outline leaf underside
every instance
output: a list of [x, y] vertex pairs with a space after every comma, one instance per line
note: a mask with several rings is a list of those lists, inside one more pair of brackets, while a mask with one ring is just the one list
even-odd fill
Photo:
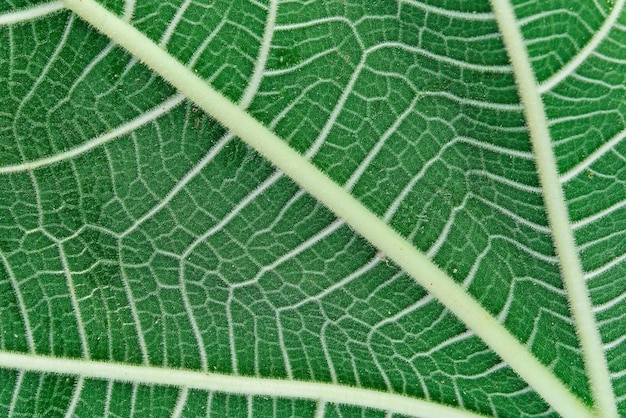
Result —
[[[0, 351], [85, 360], [84, 364], [101, 361], [245, 376], [329, 383], [392, 393], [492, 417], [557, 416], [557, 412], [464, 323], [333, 213], [128, 53], [67, 10], [56, 8], [34, 19], [26, 13], [0, 26]], [[337, 1], [129, 1], [102, 1], [103, 5], [126, 20], [275, 133], [428, 256], [497, 319], [585, 404], [593, 405], [589, 379], [554, 246], [525, 117], [508, 55], [489, 2]], [[626, 416], [626, 163], [624, 108], [626, 18], [621, 16], [592, 51], [567, 73], [559, 72], [581, 55], [613, 11], [611, 2], [579, 2], [571, 7], [549, 2], [513, 4], [544, 104], [563, 190], [619, 413]], [[149, 383], [126, 375], [100, 379], [7, 368], [0, 371], [0, 415], [153, 416], [385, 416], [385, 409], [367, 409], [347, 398], [343, 404], [280, 395], [258, 396]], [[0, 17], [55, 3], [0, 1]]]

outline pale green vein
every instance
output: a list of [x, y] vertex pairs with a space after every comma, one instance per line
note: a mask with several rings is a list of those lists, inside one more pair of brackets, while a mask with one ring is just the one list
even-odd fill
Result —
[[508, 0], [491, 0], [492, 4], [512, 66], [529, 129], [532, 145], [536, 158], [536, 164], [550, 226], [553, 232], [553, 239], [559, 261], [564, 283], [570, 303], [570, 308], [581, 344], [585, 366], [591, 387], [592, 395], [598, 413], [604, 418], [618, 417], [617, 408], [607, 364], [585, 281], [559, 176], [544, 107], [540, 94], [539, 89], [513, 8]]
[[49, 14], [54, 13], [64, 8], [62, 1], [52, 1], [54, 2], [45, 3], [32, 7], [9, 13], [0, 14], [0, 26], [17, 24], [23, 22], [38, 19]]
[[606, 39], [610, 31], [616, 23], [624, 8], [625, 0], [619, 0], [613, 5], [611, 12], [607, 18], [589, 42], [565, 65], [557, 72], [539, 86], [539, 92], [544, 93], [554, 88], [569, 75], [573, 73], [598, 47], [602, 41]]
[[31, 323], [27, 306], [24, 300], [24, 292], [9, 262], [6, 258], [3, 252], [0, 251], [0, 261], [2, 266], [5, 270], [9, 278], [13, 294], [17, 300], [17, 303], [21, 318], [24, 323], [24, 334], [26, 339], [28, 350], [32, 353], [36, 353], [36, 345], [33, 333], [34, 328]]
[[185, 413], [185, 406], [186, 406], [189, 394], [189, 387], [183, 387], [179, 392], [179, 396], [178, 396], [174, 410], [170, 415], [172, 418], [185, 416], [184, 411]]
[[265, 396], [298, 399], [307, 399], [324, 403], [347, 404], [388, 411], [399, 414], [416, 415], [422, 418], [448, 417], [453, 418], [478, 418], [483, 416], [467, 411], [402, 395], [336, 384], [280, 379], [238, 376], [161, 367], [132, 365], [109, 362], [73, 359], [0, 351], [0, 368], [78, 376], [81, 379], [91, 378], [119, 382], [128, 382], [149, 385], [177, 386], [183, 388], [232, 393], [246, 396]]
[[66, 282], [73, 313], [75, 320], [81, 347], [81, 351], [83, 358], [88, 359], [91, 357], [87, 334], [85, 323], [76, 292], [76, 284], [74, 275], [72, 273], [63, 245], [58, 245], [58, 252]]
[[612, 138], [607, 141], [598, 148], [590, 153], [587, 157], [565, 173], [563, 173], [560, 179], [563, 184], [568, 182], [572, 179], [591, 167], [594, 163], [606, 155], [622, 142], [626, 137], [626, 129], [619, 132]]
[[105, 144], [130, 133], [147, 124], [153, 122], [161, 116], [166, 114], [172, 109], [184, 101], [185, 97], [179, 94], [176, 94], [154, 108], [142, 114], [136, 118], [80, 145], [62, 152], [38, 159], [14, 165], [0, 166], [0, 174], [8, 174], [34, 170], [38, 168], [54, 164], [72, 159], [99, 147]]
[[[453, 313], [460, 318], [496, 352], [551, 405], [564, 416], [591, 417], [591, 413], [573, 394], [512, 335], [459, 285], [402, 237], [348, 193], [259, 122], [226, 98], [144, 35], [92, 0], [65, 0], [66, 5], [80, 16], [137, 57], [226, 127], [250, 145], [350, 225], [359, 233], [397, 263], [421, 285], [441, 301]], [[231, 390], [241, 391], [241, 387], [237, 386]]]
[[266, 65], [276, 24], [276, 18], [278, 7], [278, 0], [271, 0], [268, 7], [266, 20], [262, 39], [257, 59], [247, 87], [243, 94], [239, 104], [240, 107], [244, 109], [248, 107], [252, 101], [256, 92], [258, 92]]
[[85, 387], [85, 379], [81, 376], [77, 381], [74, 387], [73, 395], [71, 400], [66, 410], [66, 417], [70, 417], [77, 416], [76, 411], [77, 407], [80, 403], [81, 399], [81, 395]]
[[473, 11], [466, 12], [462, 11], [433, 6], [422, 1], [410, 0], [401, 0], [401, 3], [405, 3], [430, 13], [436, 14], [450, 18], [460, 19], [470, 21], [492, 21], [496, 18], [493, 13], [480, 13]]

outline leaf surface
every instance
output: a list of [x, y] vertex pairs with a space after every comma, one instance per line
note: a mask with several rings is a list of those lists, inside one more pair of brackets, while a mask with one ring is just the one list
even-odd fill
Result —
[[[482, 2], [214, 1], [106, 1], [101, 4], [115, 15], [106, 37], [58, 2], [0, 3], [0, 91], [0, 242], [2, 415], [299, 416], [382, 416], [387, 413], [421, 416], [556, 416], [572, 410], [609, 416], [626, 413], [625, 282], [624, 46], [623, 3], [578, 3], [570, 10], [555, 2], [506, 4]], [[427, 266], [414, 271], [392, 252], [403, 245], [441, 270], [442, 277], [465, 292], [457, 302]], [[228, 99], [230, 106], [199, 107], [205, 90], [186, 90], [175, 83], [195, 75]], [[513, 336], [520, 349], [535, 356], [539, 368], [516, 365], [504, 340], [489, 338], [496, 329]], [[143, 57], [117, 37], [130, 26], [160, 48]], [[400, 235], [392, 238], [360, 229], [355, 213], [371, 213]], [[271, 134], [295, 156], [283, 159], [245, 145]], [[571, 398], [552, 400], [553, 389], [532, 381], [542, 369], [552, 375]], [[325, 197], [315, 187], [330, 178], [340, 190]], [[183, 70], [170, 71], [159, 53], [183, 63]], [[463, 309], [467, 300], [484, 310], [484, 317]], [[246, 116], [264, 126], [245, 131]], [[344, 194], [355, 201], [354, 206], [340, 207]]]

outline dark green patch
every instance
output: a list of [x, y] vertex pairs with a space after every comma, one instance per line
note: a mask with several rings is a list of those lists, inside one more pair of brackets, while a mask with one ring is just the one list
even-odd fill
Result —
[[292, 67], [298, 64], [301, 60], [301, 56], [297, 48], [283, 47], [278, 48], [274, 49], [273, 60], [273, 67], [277, 69], [283, 69]]

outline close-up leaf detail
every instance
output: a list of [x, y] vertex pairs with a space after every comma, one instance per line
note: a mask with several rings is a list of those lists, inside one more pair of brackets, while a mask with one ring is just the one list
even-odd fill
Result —
[[615, 418], [626, 415], [626, 15], [623, 0], [528, 1], [392, 0], [0, 0], [0, 416], [19, 417], [579, 417]]

